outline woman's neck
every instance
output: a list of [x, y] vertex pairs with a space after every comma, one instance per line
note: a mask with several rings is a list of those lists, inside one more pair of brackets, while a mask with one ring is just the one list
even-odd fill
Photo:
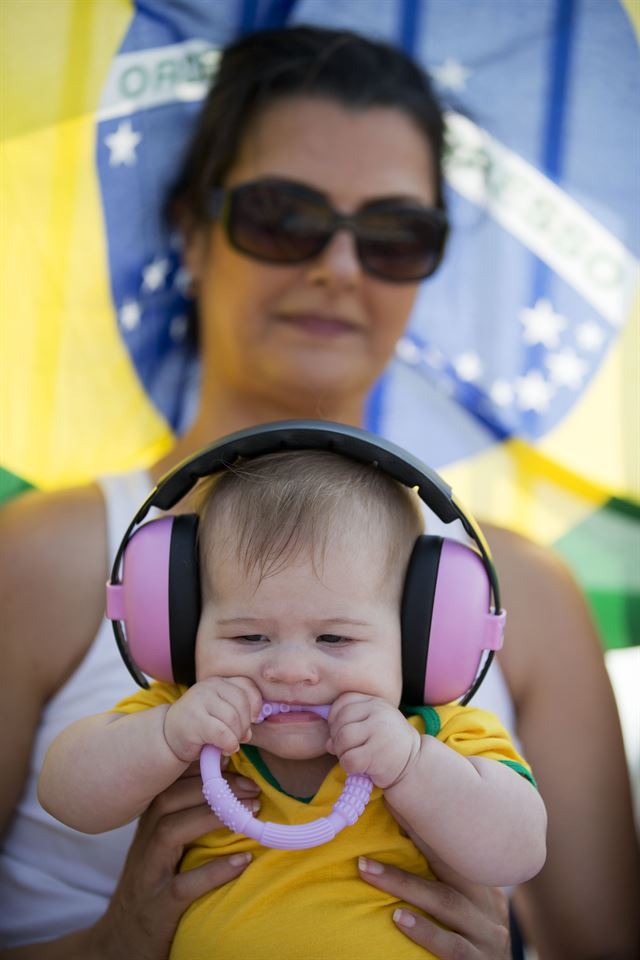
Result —
[[224, 396], [210, 396], [201, 400], [196, 417], [189, 429], [163, 458], [150, 468], [154, 482], [179, 462], [202, 448], [231, 433], [261, 424], [280, 420], [301, 419], [321, 419], [360, 427], [363, 421], [364, 398], [341, 400], [329, 404], [316, 402], [302, 403], [299, 397], [290, 403], [264, 400], [266, 398], [241, 395], [230, 396], [227, 392]]

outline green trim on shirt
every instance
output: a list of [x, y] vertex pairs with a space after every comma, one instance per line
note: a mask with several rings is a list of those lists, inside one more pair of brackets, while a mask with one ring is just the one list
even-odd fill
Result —
[[538, 788], [535, 779], [530, 771], [520, 763], [506, 759], [502, 759], [497, 762], [505, 764], [529, 781], [537, 790]]
[[[248, 760], [268, 783], [281, 793], [301, 803], [309, 804], [313, 799], [315, 795], [307, 797], [298, 797], [285, 790], [280, 784], [269, 769], [258, 748], [252, 745], [242, 745], [241, 750]], [[405, 716], [416, 715], [422, 717], [425, 727], [425, 734], [437, 737], [441, 727], [439, 715], [434, 707], [428, 705], [410, 706], [401, 703], [400, 708]], [[510, 767], [526, 779], [538, 790], [537, 783], [529, 770], [518, 762], [505, 759], [501, 759], [497, 761]]]
[[[268, 783], [281, 793], [302, 803], [309, 804], [313, 799], [315, 795], [308, 797], [298, 797], [287, 792], [279, 783], [267, 766], [257, 747], [243, 744], [240, 749], [248, 760]], [[435, 737], [441, 729], [440, 718], [436, 710], [430, 705], [410, 706], [401, 704], [400, 708], [405, 716], [418, 715], [423, 719], [426, 733]], [[526, 775], [523, 767], [521, 771]]]
[[313, 799], [315, 795], [307, 797], [298, 797], [284, 790], [267, 766], [258, 748], [252, 745], [241, 745], [241, 750], [248, 760], [268, 783], [281, 793], [292, 798], [302, 803], [309, 804]]
[[[409, 706], [401, 703], [400, 708], [405, 716], [414, 715], [418, 715], [423, 719], [426, 734], [433, 736], [437, 736], [441, 729], [440, 717], [435, 708], [427, 705], [415, 706]], [[497, 761], [508, 766], [525, 778], [538, 790], [537, 784], [531, 772], [524, 766], [516, 761], [505, 759], [500, 759]]]
[[436, 736], [440, 732], [441, 726], [440, 717], [435, 708], [429, 705], [415, 705], [400, 704], [400, 709], [405, 716], [417, 715], [421, 717], [425, 726], [425, 734], [432, 736]]

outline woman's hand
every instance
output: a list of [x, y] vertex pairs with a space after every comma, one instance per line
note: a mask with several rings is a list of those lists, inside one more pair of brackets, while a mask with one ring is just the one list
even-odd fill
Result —
[[508, 907], [507, 897], [500, 888], [492, 888], [465, 882], [457, 878], [454, 886], [439, 880], [430, 880], [375, 861], [359, 858], [359, 872], [363, 880], [425, 911], [433, 920], [404, 909], [394, 911], [393, 919], [399, 930], [416, 943], [430, 951], [441, 960], [511, 960]]
[[[182, 873], [178, 870], [185, 846], [206, 833], [222, 825], [203, 799], [198, 765], [193, 764], [180, 779], [156, 798], [141, 818], [119, 882], [106, 913], [93, 929], [95, 946], [92, 955], [101, 960], [166, 960], [180, 916], [195, 899], [240, 875], [251, 859], [250, 854], [216, 858], [197, 868]], [[229, 781], [235, 795], [255, 813], [259, 788], [249, 780], [234, 775]]]

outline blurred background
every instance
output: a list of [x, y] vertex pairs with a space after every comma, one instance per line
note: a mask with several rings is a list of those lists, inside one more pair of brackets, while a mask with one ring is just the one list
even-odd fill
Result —
[[465, 505], [481, 518], [505, 525], [553, 547], [567, 560], [591, 604], [618, 699], [640, 815], [640, 438], [638, 254], [640, 246], [640, 2], [634, 0], [199, 0], [2, 0], [1, 13], [2, 182], [0, 353], [0, 493], [4, 500], [31, 486], [49, 490], [155, 461], [189, 420], [199, 386], [187, 278], [180, 264], [179, 242], [162, 224], [160, 205], [223, 44], [249, 30], [300, 22], [352, 28], [398, 44], [428, 68], [448, 112], [447, 182], [453, 235], [443, 269], [424, 288], [395, 360], [369, 399], [368, 427], [408, 447], [442, 473]]

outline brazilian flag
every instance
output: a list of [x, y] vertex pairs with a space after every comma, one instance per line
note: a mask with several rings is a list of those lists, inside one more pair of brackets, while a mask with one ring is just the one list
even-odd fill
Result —
[[222, 47], [245, 31], [296, 22], [352, 27], [400, 45], [429, 69], [448, 112], [447, 181], [454, 232], [445, 265], [420, 293], [414, 315], [393, 363], [370, 397], [368, 427], [411, 449], [445, 475], [460, 498], [478, 517], [511, 527], [562, 553], [589, 597], [606, 649], [639, 643], [640, 589], [637, 271], [639, 239], [639, 6], [634, 0], [378, 0], [363, 5], [362, 0], [187, 0], [175, 5], [162, 0], [2, 0], [1, 13], [2, 189], [0, 352], [2, 497], [8, 498], [31, 486], [50, 490], [156, 461], [188, 421], [198, 391], [198, 369], [177, 239], [163, 225], [159, 208]]

